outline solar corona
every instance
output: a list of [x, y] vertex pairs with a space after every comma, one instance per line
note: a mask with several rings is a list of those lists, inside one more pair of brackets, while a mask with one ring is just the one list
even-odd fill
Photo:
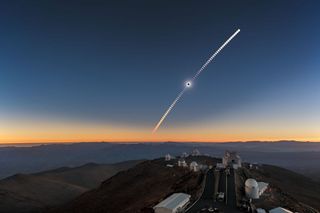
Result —
[[191, 81], [186, 81], [183, 89], [182, 90], [174, 100], [167, 110], [165, 112], [156, 125], [153, 130], [152, 133], [155, 133], [161, 125], [170, 112], [174, 107], [181, 97], [182, 97], [186, 90], [192, 87], [192, 83], [196, 80], [201, 73], [208, 65], [219, 53], [240, 31], [240, 29], [237, 29], [213, 54], [211, 56], [202, 66], [196, 73], [193, 77]]
[[191, 81], [187, 81], [185, 84], [185, 86], [189, 88], [190, 87], [192, 86], [192, 82]]

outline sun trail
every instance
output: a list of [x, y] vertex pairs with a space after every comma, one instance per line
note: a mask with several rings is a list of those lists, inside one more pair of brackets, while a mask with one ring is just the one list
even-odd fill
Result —
[[207, 66], [219, 53], [240, 31], [240, 29], [237, 29], [220, 47], [219, 49], [215, 51], [213, 55], [204, 63], [202, 67], [198, 70], [194, 76], [193, 75], [192, 81], [187, 81], [183, 89], [178, 95], [166, 111], [161, 118], [157, 124], [154, 128], [152, 132], [153, 133], [155, 133], [161, 125], [162, 123], [173, 108], [179, 100], [183, 95], [187, 89], [189, 89], [192, 85], [193, 81], [196, 80], [201, 73]]

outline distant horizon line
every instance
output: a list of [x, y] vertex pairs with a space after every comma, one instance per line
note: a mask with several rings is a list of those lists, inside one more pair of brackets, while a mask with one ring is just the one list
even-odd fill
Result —
[[301, 140], [252, 140], [244, 141], [238, 140], [240, 141], [59, 141], [39, 142], [0, 142], [0, 146], [7, 145], [22, 145], [20, 146], [27, 145], [37, 145], [62, 144], [66, 144], [87, 143], [114, 143], [123, 144], [142, 143], [251, 143], [255, 142], [268, 143], [291, 142], [298, 143], [320, 143], [320, 141], [311, 141], [305, 140], [307, 141]]

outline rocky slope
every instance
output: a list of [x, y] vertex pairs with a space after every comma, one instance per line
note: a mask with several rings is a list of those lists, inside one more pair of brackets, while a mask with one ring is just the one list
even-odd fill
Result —
[[152, 212], [152, 207], [166, 197], [175, 192], [184, 192], [190, 194], [195, 198], [199, 192], [204, 175], [199, 172], [195, 173], [183, 168], [177, 167], [171, 168], [166, 166], [166, 164], [163, 160], [157, 159], [158, 160], [146, 161], [126, 171], [121, 172], [105, 181], [104, 181], [100, 187], [85, 193], [73, 201], [62, 207], [54, 210], [51, 212], [67, 212], [88, 213], [94, 212], [115, 213]]
[[66, 167], [34, 174], [18, 174], [4, 179], [0, 181], [0, 212], [28, 212], [32, 211], [36, 212], [48, 207], [62, 204], [72, 199], [89, 190], [99, 186], [102, 181], [114, 175], [119, 172], [130, 168], [141, 161], [130, 161], [116, 164], [95, 164], [91, 163], [79, 167], [71, 168]]

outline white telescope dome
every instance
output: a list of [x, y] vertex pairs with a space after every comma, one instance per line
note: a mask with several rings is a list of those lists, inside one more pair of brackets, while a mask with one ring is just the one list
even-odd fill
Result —
[[245, 186], [254, 188], [258, 187], [258, 184], [256, 180], [251, 178], [249, 180], [248, 178], [245, 182]]
[[257, 181], [254, 179], [250, 179], [252, 178], [245, 180], [245, 192], [247, 197], [253, 199], [258, 199], [259, 197], [259, 187]]

